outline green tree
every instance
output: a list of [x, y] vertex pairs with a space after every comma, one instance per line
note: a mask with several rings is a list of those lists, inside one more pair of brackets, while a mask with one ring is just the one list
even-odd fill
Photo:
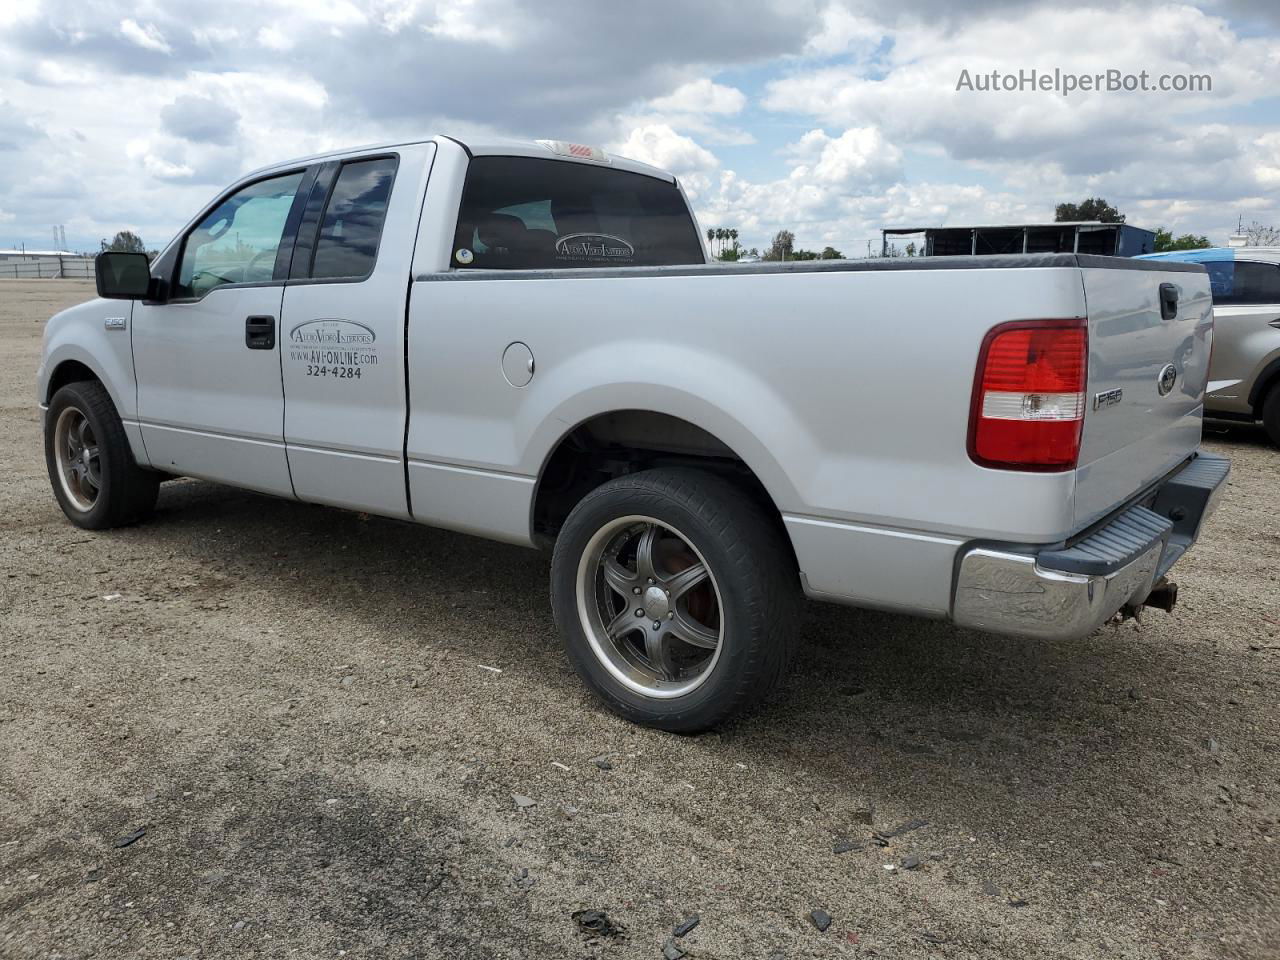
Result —
[[1170, 231], [1162, 227], [1158, 227], [1155, 232], [1154, 252], [1160, 252], [1209, 248], [1211, 244], [1207, 236], [1199, 236], [1188, 233], [1175, 238]]
[[710, 227], [706, 229], [706, 234], [709, 247], [713, 244], [715, 238], [716, 232], [715, 228]]
[[844, 259], [844, 255], [840, 251], [833, 247], [828, 245], [822, 251], [819, 255], [819, 259], [827, 260], [838, 259]]
[[787, 230], [780, 230], [775, 234], [769, 250], [763, 255], [762, 259], [772, 261], [793, 259], [794, 241], [794, 234]]
[[1096, 221], [1106, 223], [1125, 223], [1125, 216], [1101, 197], [1091, 197], [1078, 204], [1068, 203], [1059, 203], [1055, 209], [1055, 222], [1088, 221]]
[[116, 233], [110, 243], [104, 239], [100, 242], [102, 251], [140, 253], [147, 253], [144, 242], [138, 235], [128, 230], [123, 230]]

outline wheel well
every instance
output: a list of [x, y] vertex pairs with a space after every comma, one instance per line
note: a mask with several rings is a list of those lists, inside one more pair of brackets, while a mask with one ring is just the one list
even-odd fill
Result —
[[734, 451], [706, 430], [674, 416], [642, 410], [622, 410], [600, 415], [584, 422], [564, 436], [546, 462], [540, 476], [534, 501], [533, 526], [535, 537], [544, 543], [552, 541], [574, 506], [593, 489], [616, 477], [660, 466], [686, 466], [712, 471], [736, 484], [755, 499], [768, 516], [775, 518], [781, 528], [781, 515], [758, 477]]
[[75, 360], [64, 360], [54, 371], [50, 378], [45, 400], [47, 404], [60, 388], [72, 382], [91, 381], [99, 381], [97, 376], [87, 365]]

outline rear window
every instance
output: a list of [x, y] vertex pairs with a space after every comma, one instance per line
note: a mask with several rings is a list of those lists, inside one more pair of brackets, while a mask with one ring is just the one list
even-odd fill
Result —
[[512, 269], [674, 265], [704, 262], [696, 227], [675, 184], [641, 174], [571, 162], [513, 157], [481, 157], [471, 160], [454, 242], [453, 264], [458, 267]]

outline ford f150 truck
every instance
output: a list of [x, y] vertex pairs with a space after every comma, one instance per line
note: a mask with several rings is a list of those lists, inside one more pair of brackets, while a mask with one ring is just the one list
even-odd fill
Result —
[[550, 616], [578, 673], [614, 711], [677, 732], [703, 729], [760, 700], [781, 675], [794, 641], [802, 596], [942, 618], [968, 628], [1067, 642], [1143, 605], [1171, 605], [1170, 567], [1195, 540], [1223, 487], [1229, 463], [1198, 450], [1213, 315], [1203, 266], [1074, 255], [710, 265], [682, 191], [670, 174], [587, 147], [554, 141], [468, 143], [438, 138], [292, 160], [251, 174], [212, 200], [156, 258], [109, 252], [97, 260], [99, 298], [49, 320], [37, 383], [52, 491], [71, 522], [93, 530], [136, 521], [153, 509], [161, 480], [184, 475], [553, 550]]

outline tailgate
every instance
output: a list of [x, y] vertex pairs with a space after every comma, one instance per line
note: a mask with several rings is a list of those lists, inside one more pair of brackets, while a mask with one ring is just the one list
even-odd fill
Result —
[[[1076, 479], [1075, 524], [1078, 530], [1105, 516], [1188, 457], [1199, 445], [1212, 330], [1212, 304], [1208, 276], [1202, 265], [1122, 259], [1080, 257], [1088, 318], [1089, 359], [1085, 417]], [[1166, 293], [1177, 293], [1176, 313], [1162, 312], [1162, 284]]]

